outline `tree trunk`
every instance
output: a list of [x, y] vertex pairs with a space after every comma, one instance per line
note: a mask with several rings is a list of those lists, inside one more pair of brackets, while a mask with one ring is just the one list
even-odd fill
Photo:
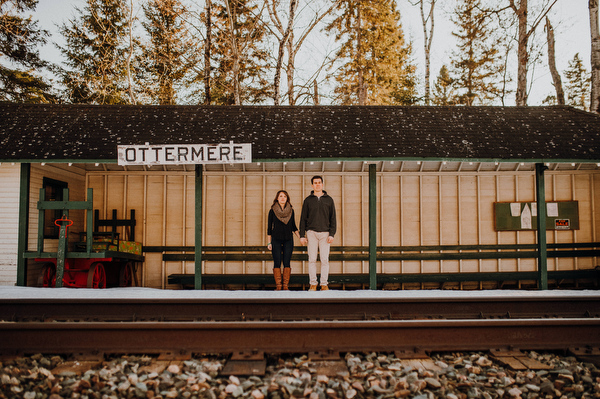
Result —
[[528, 44], [529, 34], [527, 31], [527, 22], [528, 8], [527, 0], [520, 0], [519, 3], [518, 9], [515, 10], [518, 18], [518, 64], [517, 79], [516, 102], [516, 106], [527, 106], [527, 82], [528, 60]]
[[319, 101], [318, 86], [316, 79], [313, 82], [313, 87], [314, 91], [313, 98], [314, 104], [312, 105], [319, 105]]
[[279, 42], [277, 61], [275, 72], [273, 88], [273, 93], [274, 105], [280, 105], [279, 91], [280, 83], [281, 70], [283, 61], [284, 49], [289, 39], [292, 32], [292, 28], [294, 20], [296, 8], [296, 0], [291, 0], [290, 4], [288, 21], [288, 25]]
[[287, 82], [287, 95], [290, 106], [295, 105], [296, 99], [294, 92], [295, 90], [294, 83], [295, 61], [295, 57], [297, 50], [298, 52], [299, 47], [295, 48], [294, 45], [294, 34], [292, 30], [289, 38], [287, 43], [288, 51], [288, 63], [286, 68]]
[[234, 105], [241, 105], [240, 89], [239, 74], [239, 51], [236, 36], [234, 21], [234, 17], [232, 14], [232, 9], [230, 6], [230, 0], [225, 1], [226, 4], [231, 34], [231, 43], [233, 51], [233, 62], [232, 71], [233, 77], [232, 77], [234, 101]]
[[358, 77], [358, 99], [359, 105], [366, 105], [366, 90], [364, 82], [363, 65], [363, 56], [361, 32], [361, 18], [360, 1], [357, 6], [357, 19], [356, 23], [357, 35], [356, 33], [357, 41], [357, 55]]
[[129, 52], [127, 58], [127, 69], [128, 89], [128, 93], [130, 97], [131, 104], [136, 105], [136, 99], [134, 94], [133, 85], [133, 81], [131, 73], [131, 62], [133, 55], [134, 50], [133, 41], [133, 0], [130, 0], [130, 9], [128, 25], [129, 45]]
[[[425, 68], [425, 104], [429, 105], [430, 103], [430, 52], [432, 43], [432, 39], [434, 30], [434, 9], [436, 0], [431, 0], [429, 13], [426, 19], [424, 12], [424, 6], [425, 0], [420, 0], [420, 9], [422, 21], [424, 37]], [[428, 33], [427, 26], [428, 21], [430, 21], [430, 29]]]
[[204, 78], [205, 100], [205, 105], [211, 105], [211, 84], [210, 80], [211, 66], [211, 48], [212, 44], [211, 39], [211, 0], [207, 0], [205, 8], [206, 12], [206, 35], [204, 57]]
[[590, 107], [590, 111], [597, 113], [600, 113], [600, 43], [599, 20], [599, 0], [589, 0], [589, 12], [591, 36], [591, 86]]
[[555, 88], [557, 101], [559, 105], [565, 105], [564, 90], [563, 92], [561, 77], [556, 67], [555, 56], [555, 44], [554, 33], [553, 28], [548, 17], [546, 17], [546, 25], [548, 48], [548, 61], [549, 67]]

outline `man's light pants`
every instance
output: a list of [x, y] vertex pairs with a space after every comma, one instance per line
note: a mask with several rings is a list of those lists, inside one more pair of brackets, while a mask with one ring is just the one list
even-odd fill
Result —
[[320, 253], [321, 268], [320, 279], [321, 285], [328, 285], [329, 263], [329, 259], [330, 245], [327, 241], [330, 232], [319, 232], [308, 230], [306, 236], [308, 241], [307, 245], [307, 249], [309, 261], [308, 265], [309, 281], [310, 285], [318, 285], [317, 276], [317, 268], [316, 264], [317, 260], [317, 254]]

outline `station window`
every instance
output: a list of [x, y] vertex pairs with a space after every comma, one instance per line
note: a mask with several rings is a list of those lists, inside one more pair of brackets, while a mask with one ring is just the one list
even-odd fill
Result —
[[[45, 193], [45, 197], [46, 201], [63, 201], [63, 189], [68, 187], [68, 183], [54, 179], [43, 177], [43, 186]], [[54, 224], [55, 220], [62, 218], [62, 211], [59, 210], [45, 209], [44, 236], [46, 238], [59, 238], [59, 234], [60, 228]]]

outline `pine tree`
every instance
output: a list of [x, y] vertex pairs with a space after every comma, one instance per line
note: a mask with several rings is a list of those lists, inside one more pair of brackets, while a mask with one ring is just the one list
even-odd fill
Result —
[[576, 53], [573, 59], [569, 61], [568, 68], [564, 73], [567, 81], [566, 86], [567, 104], [584, 110], [589, 110], [590, 88], [590, 75], [583, 65], [582, 61], [579, 57], [579, 53]]
[[342, 42], [334, 60], [342, 65], [333, 73], [336, 84], [334, 101], [338, 103], [366, 105], [388, 104], [405, 105], [417, 102], [415, 68], [410, 62], [411, 47], [405, 41], [400, 21], [400, 16], [394, 0], [373, 0], [368, 2], [349, 0], [341, 0], [336, 8], [342, 12], [326, 27], [327, 32], [335, 35], [336, 41]]
[[143, 58], [143, 68], [149, 76], [149, 84], [147, 88], [154, 103], [163, 104], [175, 104], [178, 97], [184, 97], [187, 90], [186, 83], [190, 83], [190, 74], [193, 68], [199, 61], [200, 50], [191, 37], [185, 23], [186, 9], [180, 0], [151, 0], [143, 8], [146, 19], [143, 25], [150, 38], [149, 43], [144, 47]]
[[76, 9], [80, 16], [60, 26], [60, 32], [64, 36], [66, 43], [64, 47], [59, 47], [66, 60], [69, 70], [62, 70], [61, 74], [63, 83], [66, 87], [65, 95], [68, 101], [75, 103], [114, 104], [122, 104], [130, 102], [128, 94], [127, 67], [127, 55], [129, 51], [127, 39], [129, 21], [127, 17], [128, 13], [128, 8], [124, 0], [86, 0], [86, 5], [83, 10]]
[[453, 19], [457, 29], [453, 34], [458, 40], [458, 51], [452, 55], [452, 65], [454, 69], [452, 73], [455, 77], [456, 87], [460, 93], [458, 97], [459, 103], [465, 105], [488, 104], [502, 93], [496, 82], [501, 81], [500, 76], [504, 69], [503, 65], [500, 61], [499, 40], [493, 38], [493, 30], [490, 24], [491, 20], [488, 16], [488, 12], [483, 8], [481, 0], [458, 0]]
[[27, 11], [33, 11], [37, 5], [38, 0], [0, 0], [0, 101], [40, 103], [55, 102], [57, 97], [51, 93], [51, 85], [40, 75], [40, 71], [52, 67], [49, 63], [41, 59], [36, 47], [45, 44], [48, 32], [38, 28], [38, 24], [30, 17], [26, 18], [20, 15]]
[[268, 54], [265, 48], [265, 27], [261, 20], [261, 13], [255, 0], [225, 0], [219, 3], [213, 1], [211, 9], [213, 13], [211, 18], [213, 25], [210, 50], [212, 75], [210, 93], [211, 91], [211, 104], [220, 105], [260, 104], [271, 97], [272, 86], [267, 79], [267, 64]]
[[454, 88], [455, 81], [450, 75], [447, 66], [443, 65], [440, 70], [438, 76], [434, 85], [432, 101], [434, 105], [445, 106], [452, 105], [456, 105], [457, 101]]

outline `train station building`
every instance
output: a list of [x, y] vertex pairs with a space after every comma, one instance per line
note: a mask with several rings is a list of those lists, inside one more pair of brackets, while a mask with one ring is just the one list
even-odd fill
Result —
[[[136, 262], [134, 281], [140, 286], [165, 289], [194, 288], [272, 288], [272, 264], [267, 246], [267, 214], [278, 190], [287, 190], [298, 218], [303, 200], [311, 192], [310, 177], [323, 176], [325, 190], [336, 201], [338, 230], [331, 248], [331, 288], [411, 289], [416, 288], [501, 288], [506, 285], [529, 288], [598, 286], [600, 250], [600, 116], [564, 106], [543, 107], [243, 106], [233, 107], [165, 106], [28, 105], [0, 103], [0, 242], [0, 285], [39, 286], [43, 270], [42, 253], [59, 253], [59, 227], [54, 223], [65, 206], [71, 221], [66, 257], [75, 256], [78, 241], [91, 229], [107, 232], [111, 223], [99, 228], [90, 221], [132, 220], [135, 224], [115, 226], [122, 240], [138, 243], [142, 261]], [[308, 282], [305, 248], [297, 241], [292, 265], [293, 287], [301, 290]], [[56, 207], [43, 205], [56, 200]]]

